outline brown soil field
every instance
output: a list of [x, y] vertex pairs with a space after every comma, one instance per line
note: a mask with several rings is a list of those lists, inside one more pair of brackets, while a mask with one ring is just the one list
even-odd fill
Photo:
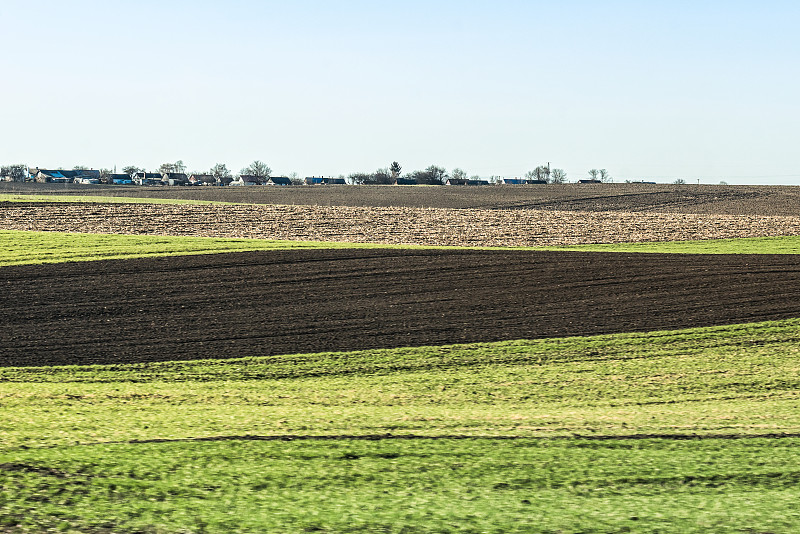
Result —
[[743, 215], [800, 216], [800, 188], [793, 186], [748, 186], [650, 184], [553, 184], [528, 186], [440, 187], [412, 186], [315, 186], [263, 187], [163, 187], [91, 186], [72, 184], [25, 184], [0, 182], [0, 193], [56, 194], [61, 195], [95, 195], [226, 201], [239, 203], [365, 207], [448, 208], [453, 209], [473, 208], [489, 210], [502, 209], [564, 211], [605, 211]]
[[652, 330], [800, 317], [800, 256], [724, 256], [487, 251], [350, 249], [244, 253], [0, 268], [0, 366], [19, 366], [160, 361], [396, 347]]
[[365, 207], [297, 205], [147, 204], [81, 203], [32, 203], [0, 202], [0, 228], [6, 229], [100, 233], [203, 236], [372, 243], [459, 246], [533, 246], [631, 242], [673, 241], [724, 238], [800, 235], [800, 216], [724, 215], [608, 211], [582, 212], [526, 209], [504, 210], [394, 207]]

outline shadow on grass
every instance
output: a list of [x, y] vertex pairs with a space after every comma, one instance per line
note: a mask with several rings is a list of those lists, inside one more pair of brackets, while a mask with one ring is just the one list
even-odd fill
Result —
[[388, 433], [384, 434], [348, 435], [296, 435], [292, 434], [272, 435], [237, 435], [171, 439], [163, 438], [158, 438], [143, 440], [130, 440], [118, 442], [88, 443], [84, 445], [119, 443], [140, 444], [155, 443], [190, 442], [241, 441], [373, 441], [396, 440], [486, 440], [504, 441], [517, 440], [542, 441], [563, 441], [572, 440], [599, 441], [662, 440], [680, 441], [697, 440], [709, 440], [718, 439], [723, 440], [800, 438], [800, 433], [731, 434], [665, 434], [593, 435], [576, 434], [565, 436], [490, 436], [468, 435], [428, 435], [402, 434], [396, 435]]

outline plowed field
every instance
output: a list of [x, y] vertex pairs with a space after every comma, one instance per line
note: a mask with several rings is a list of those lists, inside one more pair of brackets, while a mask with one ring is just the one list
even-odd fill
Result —
[[511, 185], [474, 187], [454, 186], [431, 187], [427, 186], [329, 186], [249, 187], [142, 187], [65, 184], [0, 183], [0, 192], [13, 193], [71, 195], [94, 195], [223, 201], [240, 203], [364, 207], [386, 207], [506, 210], [601, 211], [745, 215], [800, 215], [800, 188], [793, 186], [751, 186], [648, 184], [556, 184], [517, 186]]
[[160, 361], [425, 345], [650, 330], [800, 317], [800, 256], [732, 256], [476, 251], [325, 250], [215, 255], [0, 268], [0, 365], [15, 366]]
[[103, 233], [257, 238], [264, 239], [309, 240], [369, 243], [462, 246], [536, 246], [602, 243], [671, 241], [792, 235], [800, 235], [800, 216], [718, 215], [608, 211], [579, 212], [525, 209], [516, 210], [288, 205], [173, 205], [157, 204], [0, 202], [0, 229]]

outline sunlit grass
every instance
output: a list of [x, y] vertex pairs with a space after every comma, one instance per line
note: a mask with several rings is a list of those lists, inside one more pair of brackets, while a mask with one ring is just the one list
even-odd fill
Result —
[[[66, 232], [42, 232], [7, 230], [0, 230], [0, 266], [145, 257], [264, 250], [353, 248], [436, 248], [457, 249], [461, 247], [434, 247], [335, 242], [326, 242], [172, 236], [70, 233]], [[782, 237], [655, 243], [592, 245], [568, 247], [534, 247], [507, 249], [502, 250], [554, 250], [654, 253], [740, 254], [800, 254], [800, 237]]]
[[765, 237], [680, 241], [602, 244], [581, 245], [565, 247], [542, 247], [543, 250], [618, 252], [647, 253], [680, 253], [703, 254], [796, 254], [800, 253], [800, 236], [778, 236], [776, 237]]
[[18, 532], [67, 531], [220, 532], [557, 532], [687, 532], [796, 531], [798, 526], [800, 419], [800, 319], [753, 324], [648, 333], [208, 361], [50, 368], [0, 368], [0, 519], [0, 529], [15, 525]]
[[322, 248], [363, 248], [380, 246], [339, 242], [335, 243], [324, 242], [200, 237], [72, 233], [62, 232], [43, 232], [0, 230], [0, 267], [12, 265], [51, 263], [180, 255], [205, 254], [244, 251]]

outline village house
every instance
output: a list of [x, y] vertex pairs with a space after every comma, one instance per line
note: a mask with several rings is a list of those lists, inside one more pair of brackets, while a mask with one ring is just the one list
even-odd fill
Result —
[[274, 185], [285, 186], [292, 185], [291, 180], [287, 177], [271, 177], [267, 180], [266, 185]]
[[234, 186], [250, 186], [263, 185], [263, 180], [255, 175], [239, 175], [239, 177], [231, 182], [229, 185]]
[[130, 175], [122, 173], [114, 173], [107, 176], [107, 183], [114, 185], [133, 185], [133, 181]]
[[132, 177], [133, 181], [136, 185], [151, 186], [159, 186], [164, 185], [162, 173], [152, 173], [141, 171], [133, 174]]
[[216, 178], [212, 175], [208, 174], [191, 174], [188, 179], [190, 185], [212, 186], [216, 186], [217, 182]]
[[[37, 182], [46, 183], [100, 183], [100, 170], [81, 169], [71, 170], [66, 170], [60, 169], [56, 170], [40, 169], [36, 168], [30, 170], [30, 176]], [[88, 180], [84, 182], [81, 180]]]
[[173, 186], [183, 186], [188, 185], [188, 176], [184, 173], [173, 172], [163, 173], [162, 180], [166, 185]]
[[450, 178], [446, 181], [445, 185], [458, 185], [473, 186], [490, 185], [488, 181], [486, 180], [462, 179]]

